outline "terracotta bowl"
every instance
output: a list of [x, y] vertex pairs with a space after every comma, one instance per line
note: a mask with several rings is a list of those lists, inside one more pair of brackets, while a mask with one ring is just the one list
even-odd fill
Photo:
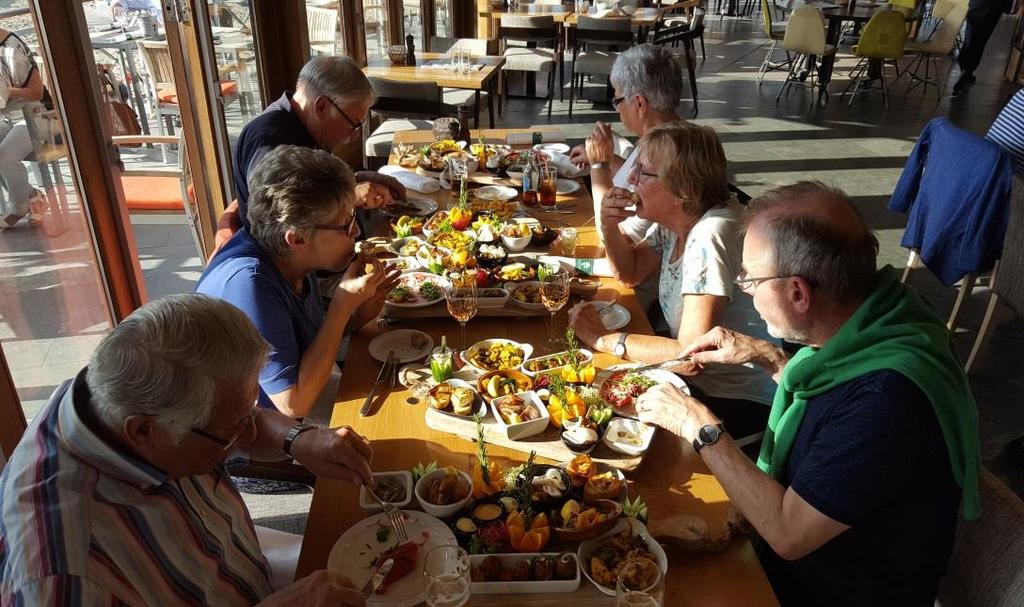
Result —
[[616, 501], [605, 499], [586, 501], [581, 504], [582, 509], [593, 507], [604, 513], [609, 514], [605, 521], [580, 529], [554, 526], [553, 530], [556, 537], [563, 541], [580, 542], [602, 535], [615, 526], [623, 514], [622, 506]]

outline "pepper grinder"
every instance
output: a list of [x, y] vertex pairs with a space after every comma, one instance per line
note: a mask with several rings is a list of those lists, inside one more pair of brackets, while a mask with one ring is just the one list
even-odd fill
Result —
[[414, 66], [416, 64], [415, 53], [414, 40], [413, 36], [410, 34], [406, 36], [406, 42], [407, 54], [406, 65], [410, 66]]

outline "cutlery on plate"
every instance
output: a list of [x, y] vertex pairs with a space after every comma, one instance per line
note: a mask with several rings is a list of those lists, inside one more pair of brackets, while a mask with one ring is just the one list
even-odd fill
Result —
[[363, 484], [371, 498], [378, 503], [396, 534], [397, 539], [402, 543], [408, 541], [404, 518], [400, 510], [392, 504], [381, 500], [374, 492], [370, 486]]
[[394, 362], [395, 354], [394, 350], [390, 350], [386, 360], [383, 364], [374, 383], [371, 388], [360, 410], [360, 415], [365, 417], [369, 413], [372, 403], [373, 398], [377, 389], [380, 385], [385, 376], [385, 373], [388, 368], [393, 366]]
[[380, 586], [394, 565], [394, 558], [388, 558], [374, 573], [361, 591], [365, 599], [369, 598]]

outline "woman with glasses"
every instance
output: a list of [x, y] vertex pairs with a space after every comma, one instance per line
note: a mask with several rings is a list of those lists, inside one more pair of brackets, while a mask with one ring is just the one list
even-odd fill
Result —
[[[654, 363], [677, 358], [690, 342], [719, 325], [768, 339], [764, 323], [753, 308], [751, 298], [735, 286], [742, 259], [741, 207], [727, 190], [725, 154], [715, 131], [709, 128], [686, 123], [670, 123], [651, 128], [638, 144], [629, 182], [630, 190], [616, 187], [608, 192], [602, 205], [602, 233], [608, 259], [617, 280], [632, 287], [655, 275], [658, 279], [658, 301], [668, 325], [670, 337], [606, 331], [593, 305], [579, 305], [569, 316], [578, 336], [593, 348], [635, 361]], [[750, 367], [700, 366], [685, 362], [674, 369], [686, 377], [691, 390], [712, 407], [736, 436], [756, 435], [763, 431], [775, 386], [768, 374]], [[619, 229], [620, 222], [634, 216], [652, 224], [644, 239], [636, 243]], [[625, 208], [635, 206], [635, 214]]]
[[[325, 151], [299, 146], [280, 146], [266, 154], [249, 176], [249, 226], [236, 233], [213, 258], [197, 285], [197, 291], [224, 299], [246, 312], [271, 347], [271, 353], [260, 375], [260, 385], [265, 395], [261, 406], [273, 406], [292, 418], [307, 418], [318, 403], [334, 403], [333, 377], [337, 378], [336, 356], [346, 327], [357, 329], [381, 312], [386, 296], [396, 282], [400, 272], [382, 267], [373, 259], [369, 273], [362, 262], [353, 263], [355, 240], [360, 233], [354, 217], [356, 179], [345, 163]], [[340, 281], [330, 294], [321, 292], [315, 275], [316, 271], [343, 272]], [[325, 307], [321, 295], [330, 295], [330, 304]]]

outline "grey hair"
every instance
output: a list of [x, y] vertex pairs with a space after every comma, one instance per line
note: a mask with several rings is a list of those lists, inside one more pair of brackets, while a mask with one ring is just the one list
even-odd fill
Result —
[[252, 378], [265, 364], [269, 346], [246, 315], [229, 302], [200, 294], [183, 294], [164, 297], [144, 305], [131, 314], [100, 342], [89, 362], [86, 377], [94, 409], [102, 422], [112, 429], [120, 429], [127, 418], [136, 415], [150, 416], [170, 429], [178, 441], [191, 429], [206, 426], [213, 412], [219, 390], [236, 388]]
[[675, 113], [682, 94], [683, 84], [681, 67], [674, 54], [665, 47], [645, 43], [634, 46], [619, 54], [613, 65], [610, 81], [622, 96], [643, 95], [654, 109], [663, 113]]
[[[878, 241], [847, 194], [840, 189], [820, 182], [808, 180], [770, 190], [750, 202], [745, 222], [748, 227], [760, 217], [764, 218], [758, 224], [768, 244], [767, 260], [776, 275], [802, 277], [817, 291], [839, 302], [854, 302], [863, 300], [874, 288], [877, 270]], [[801, 212], [801, 203], [810, 198], [845, 206], [855, 216], [855, 225], [845, 228], [818, 214]]]
[[302, 68], [297, 79], [297, 89], [303, 89], [311, 98], [320, 95], [328, 96], [340, 105], [368, 100], [372, 104], [375, 98], [373, 89], [368, 79], [354, 60], [346, 56], [331, 56], [325, 55], [311, 58]]
[[328, 152], [300, 146], [282, 145], [267, 153], [252, 171], [248, 182], [250, 193], [247, 212], [252, 238], [263, 248], [272, 254], [281, 257], [289, 255], [290, 249], [286, 241], [287, 232], [292, 231], [307, 237], [311, 235], [316, 224], [331, 223], [342, 210], [355, 208], [355, 176], [346, 163]]

